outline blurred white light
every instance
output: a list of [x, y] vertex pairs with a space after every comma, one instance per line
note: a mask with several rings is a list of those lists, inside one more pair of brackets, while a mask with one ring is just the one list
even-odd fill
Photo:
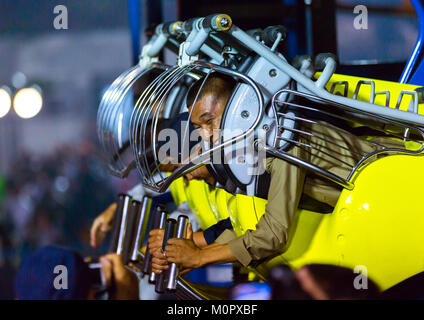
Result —
[[4, 117], [9, 111], [11, 107], [11, 99], [10, 95], [8, 91], [2, 88], [0, 88], [0, 118]]
[[27, 119], [31, 118], [37, 115], [40, 111], [42, 107], [42, 97], [39, 91], [34, 88], [25, 88], [18, 91], [15, 96], [13, 102], [13, 106], [15, 111], [18, 116], [22, 118]]

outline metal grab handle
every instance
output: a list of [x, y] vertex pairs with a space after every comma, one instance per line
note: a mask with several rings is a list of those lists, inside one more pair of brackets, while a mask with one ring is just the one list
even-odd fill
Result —
[[[166, 246], [169, 239], [174, 237], [175, 231], [176, 221], [177, 220], [169, 218], [171, 219], [167, 219], [166, 224], [163, 241], [162, 246], [162, 251], [164, 251]], [[167, 271], [166, 273], [165, 270], [161, 272], [163, 273], [158, 274], [155, 286], [155, 291], [158, 293], [165, 293], [165, 279], [167, 275]]]
[[128, 214], [127, 221], [125, 229], [125, 235], [123, 243], [122, 253], [123, 263], [128, 264], [131, 259], [132, 249], [135, 238], [135, 234], [134, 234], [139, 217], [140, 213], [140, 208], [141, 204], [138, 200], [133, 200], [130, 207]]
[[116, 252], [118, 236], [119, 236], [119, 229], [120, 221], [122, 217], [122, 211], [124, 207], [124, 199], [125, 195], [123, 194], [119, 194], [118, 197], [117, 202], [116, 200], [117, 205], [115, 213], [114, 220], [112, 228], [111, 239], [108, 252]]
[[[146, 234], [148, 237], [148, 233], [152, 230], [157, 229], [160, 221], [160, 215], [161, 217], [163, 211], [161, 207], [157, 206], [154, 211], [150, 217], [148, 225], [148, 230], [147, 228]], [[149, 273], [150, 266], [151, 264], [151, 260], [152, 256], [151, 256], [149, 248], [147, 247], [145, 254], [143, 266], [142, 271], [143, 275]]]
[[[176, 264], [175, 263], [171, 263], [169, 271], [169, 277], [167, 285], [167, 289], [168, 291], [172, 291], [176, 290], [177, 284], [178, 272], [178, 268]], [[188, 217], [184, 215], [180, 215], [178, 218], [177, 226], [176, 231], [176, 238], [185, 238], [188, 222]]]
[[139, 255], [144, 261], [144, 254], [141, 250], [147, 231], [150, 208], [152, 200], [149, 196], [144, 196], [141, 204], [139, 218], [136, 230], [135, 232], [136, 236], [134, 243], [131, 256], [131, 261], [135, 262], [139, 262]]
[[[158, 222], [154, 229], [163, 229], [165, 226], [165, 224], [169, 214], [168, 213], [164, 208], [158, 206], [159, 212], [157, 215], [157, 222]], [[151, 270], [151, 255], [149, 251], [150, 257], [149, 265], [148, 265], [150, 273], [149, 278], [149, 283], [155, 283], [156, 281], [156, 274], [152, 271]]]
[[110, 245], [109, 252], [114, 253], [120, 254], [122, 250], [122, 240], [124, 235], [125, 229], [123, 225], [126, 221], [127, 214], [132, 197], [126, 194], [121, 194], [118, 196], [117, 207], [114, 220], [111, 242]]

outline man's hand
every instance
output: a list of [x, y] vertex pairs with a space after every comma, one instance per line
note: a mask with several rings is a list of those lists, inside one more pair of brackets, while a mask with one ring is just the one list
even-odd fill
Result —
[[94, 248], [100, 245], [103, 241], [107, 233], [112, 229], [113, 221], [116, 210], [117, 204], [113, 203], [103, 212], [95, 219], [92, 225], [90, 232], [90, 245]]
[[149, 249], [152, 256], [152, 271], [157, 274], [163, 273], [161, 271], [169, 268], [167, 259], [165, 257], [162, 251], [162, 247], [164, 235], [164, 229], [155, 229], [150, 231], [149, 235], [148, 244]]
[[108, 254], [99, 258], [102, 267], [102, 271], [105, 277], [106, 282], [106, 286], [111, 290], [111, 300], [139, 300], [139, 284], [137, 276], [132, 272], [125, 268], [121, 256], [116, 254]]
[[152, 253], [159, 249], [160, 250], [161, 250], [163, 242], [164, 234], [164, 229], [154, 229], [149, 232], [148, 245], [148, 247], [151, 253]]
[[201, 257], [200, 259], [201, 249], [197, 247], [193, 240], [193, 233], [191, 224], [189, 224], [187, 230], [187, 235], [186, 239], [181, 239], [173, 238], [168, 240], [164, 255], [169, 263], [176, 263], [180, 269], [192, 269], [201, 267]]

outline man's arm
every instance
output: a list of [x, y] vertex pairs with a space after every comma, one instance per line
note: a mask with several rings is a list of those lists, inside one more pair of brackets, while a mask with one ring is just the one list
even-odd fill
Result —
[[[162, 251], [162, 247], [164, 234], [164, 229], [157, 229], [150, 231], [149, 235], [148, 244], [149, 249], [152, 256], [152, 271], [157, 274], [161, 273], [163, 270], [167, 270], [169, 268], [167, 259]], [[193, 246], [197, 248], [201, 248], [207, 246], [206, 240], [203, 235], [203, 231], [198, 232], [193, 232], [192, 237]]]
[[[242, 265], [247, 266], [253, 261], [261, 260], [275, 254], [283, 248], [287, 242], [288, 236], [288, 231], [299, 203], [302, 193], [306, 173], [305, 170], [280, 159], [269, 159], [267, 163], [267, 170], [271, 175], [271, 180], [265, 214], [260, 218], [255, 230], [247, 230], [243, 236], [233, 240], [228, 243], [230, 249]], [[293, 155], [303, 158], [302, 150], [296, 147], [289, 151]]]
[[125, 268], [122, 259], [122, 255], [112, 254], [107, 254], [107, 255], [100, 257], [100, 261], [103, 274], [105, 278], [106, 284], [110, 291], [110, 300], [139, 300], [139, 284], [137, 276], [132, 272]]
[[178, 239], [175, 238], [168, 240], [168, 244], [165, 250], [168, 263], [175, 263], [181, 266], [185, 269], [194, 269], [209, 265], [236, 262], [237, 260], [227, 244], [219, 244], [215, 243], [202, 248], [196, 247], [190, 239]]
[[[230, 219], [229, 218], [220, 221], [216, 224], [203, 231], [198, 232], [194, 232], [192, 237], [195, 247], [202, 249], [208, 247], [216, 241], [220, 239], [221, 235], [228, 239], [228, 234], [224, 235], [224, 231], [233, 230]], [[157, 273], [161, 270], [167, 269], [168, 262], [165, 256], [161, 250], [162, 246], [164, 231], [163, 229], [157, 229], [150, 232], [148, 241], [150, 250], [153, 256], [152, 263], [153, 271]], [[205, 253], [206, 256], [209, 257], [209, 255]]]
[[[150, 251], [153, 252], [159, 249], [161, 249], [163, 241], [164, 233], [164, 229], [154, 229], [149, 232], [148, 245]], [[196, 246], [202, 248], [208, 245], [203, 235], [203, 231], [198, 231], [200, 232], [194, 232], [193, 235], [193, 240]]]
[[116, 203], [113, 203], [95, 219], [92, 225], [90, 232], [90, 243], [93, 248], [97, 247], [102, 243], [106, 236], [107, 232], [109, 232], [112, 228], [114, 218], [117, 205]]
[[265, 214], [260, 219], [255, 230], [247, 230], [245, 234], [228, 242], [228, 244], [214, 244], [201, 248], [195, 246], [195, 244], [188, 239], [170, 239], [166, 248], [167, 262], [175, 262], [186, 268], [196, 268], [207, 265], [233, 262], [238, 261], [243, 265], [247, 266], [254, 260], [260, 260], [266, 258], [275, 253], [285, 245], [287, 238], [288, 229], [299, 202], [302, 192], [305, 175], [305, 171], [282, 160], [275, 159], [269, 162], [268, 171], [271, 171], [271, 182]]

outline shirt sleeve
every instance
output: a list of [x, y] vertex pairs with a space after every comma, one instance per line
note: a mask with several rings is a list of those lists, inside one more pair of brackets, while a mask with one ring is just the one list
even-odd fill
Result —
[[237, 236], [234, 231], [235, 230], [226, 229], [215, 241], [215, 243], [220, 244], [226, 244], [230, 241], [236, 238], [237, 238]]
[[268, 202], [266, 206], [265, 213], [260, 219], [256, 226], [256, 230], [247, 230], [244, 235], [233, 240], [228, 243], [230, 249], [238, 261], [244, 266], [248, 266], [252, 261], [261, 260], [273, 255], [282, 249], [287, 241], [288, 228], [297, 209], [302, 193], [303, 185], [305, 178], [305, 170], [280, 159], [267, 159], [267, 169], [271, 174], [271, 180], [268, 195]]
[[228, 229], [232, 230], [233, 228], [230, 218], [229, 218], [222, 220], [205, 230], [203, 233], [205, 240], [208, 245], [212, 243], [227, 229]]

